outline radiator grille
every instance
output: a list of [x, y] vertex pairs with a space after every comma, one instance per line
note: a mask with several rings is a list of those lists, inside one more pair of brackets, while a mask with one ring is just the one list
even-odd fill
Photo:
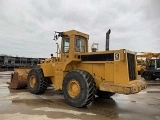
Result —
[[82, 61], [114, 61], [114, 53], [109, 53], [107, 54], [98, 54], [84, 55], [79, 55], [78, 58], [81, 58]]
[[136, 74], [135, 71], [136, 73], [135, 68], [136, 68], [135, 61], [135, 55], [133, 54], [127, 53], [128, 65], [129, 77], [130, 81], [133, 80], [137, 79], [136, 78]]

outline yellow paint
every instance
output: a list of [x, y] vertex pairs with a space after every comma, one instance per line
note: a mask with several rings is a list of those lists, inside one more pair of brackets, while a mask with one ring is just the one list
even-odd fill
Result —
[[105, 65], [105, 79], [108, 83], [109, 82], [113, 83], [114, 79], [114, 73], [113, 75], [114, 69], [114, 62], [106, 62]]
[[74, 79], [73, 79], [69, 82], [68, 87], [67, 85], [69, 95], [74, 98], [78, 96], [80, 94], [81, 88], [78, 81]]
[[[136, 93], [140, 91], [145, 88], [146, 88], [146, 84], [138, 81], [137, 78], [137, 73], [135, 72], [135, 76], [136, 76], [135, 80], [129, 80], [128, 61], [127, 57], [127, 53], [134, 54], [135, 56], [135, 53], [124, 49], [116, 50], [104, 51], [92, 52], [88, 52], [88, 43], [89, 35], [80, 32], [75, 30], [70, 30], [72, 31], [63, 32], [62, 41], [64, 40], [69, 38], [69, 48], [69, 52], [63, 52], [64, 47], [62, 42], [61, 51], [59, 52], [57, 48], [57, 57], [52, 57], [42, 62], [40, 65], [43, 71], [45, 77], [49, 77], [52, 81], [53, 84], [56, 89], [62, 89], [63, 80], [68, 72], [74, 70], [78, 69], [88, 71], [93, 77], [96, 84], [97, 89], [104, 90], [102, 91], [107, 91], [119, 93], [128, 94]], [[111, 53], [115, 54], [114, 55], [114, 60], [112, 61], [96, 61], [92, 60], [88, 61], [82, 61], [81, 56], [84, 55], [90, 55], [109, 54]], [[70, 96], [75, 97], [80, 93], [80, 87], [76, 80], [72, 80], [68, 85], [68, 89]], [[83, 48], [84, 52], [76, 52], [76, 45], [75, 40], [78, 38], [85, 40]], [[136, 66], [135, 68], [133, 71], [136, 71]], [[136, 58], [134, 60], [136, 63]]]
[[30, 84], [30, 85], [33, 89], [34, 88], [36, 84], [36, 80], [35, 76], [32, 75], [30, 78], [30, 82], [29, 80]]

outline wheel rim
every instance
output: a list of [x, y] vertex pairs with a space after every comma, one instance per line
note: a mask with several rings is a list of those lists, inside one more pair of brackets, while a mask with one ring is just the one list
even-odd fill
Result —
[[80, 93], [80, 87], [79, 82], [74, 79], [73, 79], [69, 82], [68, 87], [68, 91], [69, 95], [73, 98], [77, 97]]
[[34, 75], [33, 74], [30, 78], [30, 85], [33, 89], [35, 87], [36, 83], [36, 79]]

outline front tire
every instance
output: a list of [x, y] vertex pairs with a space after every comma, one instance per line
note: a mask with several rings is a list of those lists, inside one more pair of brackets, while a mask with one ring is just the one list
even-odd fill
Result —
[[35, 94], [40, 94], [44, 93], [47, 89], [48, 85], [48, 82], [45, 78], [43, 72], [41, 68], [34, 68], [30, 70], [27, 78], [27, 85], [30, 92], [30, 93]]
[[89, 104], [94, 101], [96, 91], [95, 84], [93, 78], [90, 73], [86, 72], [88, 71], [78, 70], [72, 70], [74, 71], [69, 72], [64, 79], [63, 84], [63, 91], [64, 97], [67, 103], [70, 105], [74, 107], [83, 107]]

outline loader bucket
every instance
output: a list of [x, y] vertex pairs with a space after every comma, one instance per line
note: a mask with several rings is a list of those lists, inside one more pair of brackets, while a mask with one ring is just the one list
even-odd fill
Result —
[[27, 78], [28, 72], [29, 72], [31, 68], [16, 68], [15, 67], [14, 72], [15, 73], [11, 74], [11, 81], [9, 85], [9, 88], [17, 89], [21, 89], [27, 87]]

